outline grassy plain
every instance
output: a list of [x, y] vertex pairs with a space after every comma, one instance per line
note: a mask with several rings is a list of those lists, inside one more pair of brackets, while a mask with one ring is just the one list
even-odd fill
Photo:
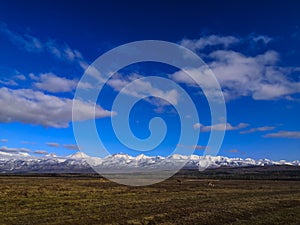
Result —
[[48, 224], [55, 225], [61, 224], [68, 225], [85, 224], [89, 225], [96, 224], [237, 224], [300, 224], [300, 181], [294, 180], [249, 180], [192, 178], [172, 178], [161, 183], [144, 187], [130, 187], [116, 184], [98, 176], [68, 175], [51, 176], [41, 175], [9, 176], [0, 176], [0, 225], [34, 224], [41, 225]]

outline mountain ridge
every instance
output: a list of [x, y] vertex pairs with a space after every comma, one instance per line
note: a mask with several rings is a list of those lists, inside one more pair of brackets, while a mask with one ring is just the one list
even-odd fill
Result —
[[218, 168], [223, 166], [230, 167], [268, 166], [273, 165], [281, 165], [300, 166], [300, 162], [297, 160], [290, 162], [284, 160], [274, 161], [267, 159], [262, 159], [256, 160], [249, 158], [231, 158], [223, 156], [212, 156], [208, 155], [204, 156], [193, 155], [189, 156], [179, 155], [171, 155], [166, 157], [158, 156], [147, 156], [143, 154], [134, 157], [123, 153], [111, 155], [101, 158], [89, 156], [82, 152], [77, 152], [71, 155], [65, 156], [58, 156], [54, 154], [50, 154], [40, 157], [22, 153], [4, 153], [0, 152], [0, 173], [29, 172], [35, 171], [38, 172], [50, 171], [61, 172], [72, 171], [77, 172], [90, 170], [93, 166], [101, 171], [134, 169], [142, 168], [143, 169], [152, 169], [157, 167], [162, 168], [174, 168], [179, 165], [183, 165], [185, 169]]

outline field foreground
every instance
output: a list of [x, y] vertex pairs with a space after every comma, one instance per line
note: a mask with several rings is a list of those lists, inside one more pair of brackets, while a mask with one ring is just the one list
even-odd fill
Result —
[[52, 224], [137, 224], [300, 224], [300, 181], [260, 180], [228, 180], [185, 178], [180, 180], [173, 178], [155, 185], [143, 187], [131, 187], [119, 185], [99, 177], [91, 176], [39, 176], [27, 175], [25, 176], [0, 176], [0, 224]]

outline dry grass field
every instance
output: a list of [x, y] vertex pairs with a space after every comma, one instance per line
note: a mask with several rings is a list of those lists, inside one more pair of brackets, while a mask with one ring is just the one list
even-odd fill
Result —
[[90, 224], [189, 224], [282, 224], [300, 224], [300, 181], [260, 180], [236, 180], [228, 179], [222, 180], [214, 179], [182, 178], [180, 183], [177, 178], [172, 178], [161, 183], [144, 187], [131, 187], [119, 185], [97, 176], [35, 176], [31, 175], [21, 176], [7, 176], [0, 176], [0, 225], [35, 224], [40, 225], [49, 224], [53, 225], [57, 224]]

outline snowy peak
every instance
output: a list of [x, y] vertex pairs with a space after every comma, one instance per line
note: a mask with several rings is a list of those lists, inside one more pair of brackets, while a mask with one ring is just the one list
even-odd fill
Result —
[[152, 158], [143, 154], [141, 154], [135, 157], [136, 160], [146, 160], [150, 158]]
[[67, 158], [72, 159], [83, 159], [91, 157], [82, 152], [75, 152], [77, 153], [67, 156]]
[[57, 155], [53, 153], [48, 153], [50, 154], [45, 155], [45, 157], [54, 158], [59, 157]]

